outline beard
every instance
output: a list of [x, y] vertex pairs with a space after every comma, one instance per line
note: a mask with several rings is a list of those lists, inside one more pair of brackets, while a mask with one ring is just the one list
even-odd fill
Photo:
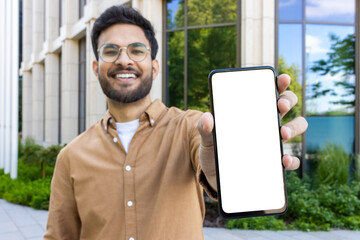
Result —
[[[98, 76], [102, 90], [107, 97], [115, 101], [122, 103], [130, 103], [135, 102], [147, 96], [149, 93], [151, 89], [152, 85], [152, 70], [149, 76], [145, 76], [141, 81], [141, 82], [140, 86], [133, 90], [127, 90], [125, 86], [123, 89], [116, 89], [107, 78], [101, 75], [100, 71], [99, 70], [98, 75]], [[134, 69], [128, 68], [127, 69], [123, 69], [126, 70], [131, 71]], [[142, 74], [137, 77], [140, 78], [143, 76]]]

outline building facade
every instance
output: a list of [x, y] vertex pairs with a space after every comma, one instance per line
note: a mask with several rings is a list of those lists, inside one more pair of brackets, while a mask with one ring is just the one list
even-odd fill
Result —
[[91, 46], [90, 34], [94, 21], [108, 6], [124, 4], [136, 8], [154, 25], [159, 46], [158, 58], [161, 68], [160, 74], [154, 82], [151, 94], [152, 99], [159, 98], [169, 106], [176, 106], [183, 109], [209, 110], [209, 101], [207, 75], [212, 69], [267, 65], [274, 66], [280, 73], [284, 72], [290, 74], [294, 80], [290, 88], [298, 95], [300, 103], [289, 116], [305, 115], [310, 124], [308, 133], [285, 146], [292, 151], [298, 151], [298, 155], [304, 158], [314, 150], [330, 143], [341, 145], [349, 154], [359, 153], [358, 54], [358, 0], [331, 1], [327, 0], [154, 0], [78, 0], [23, 0], [23, 57], [20, 72], [23, 79], [23, 138], [32, 137], [38, 143], [46, 145], [67, 143], [102, 117], [106, 110], [106, 101], [99, 84], [92, 70], [92, 63], [95, 59]]
[[11, 178], [17, 178], [18, 147], [18, 120], [19, 72], [19, 29], [20, 27], [19, 22], [21, 22], [19, 18], [19, 1], [4, 0], [0, 2], [0, 86], [0, 169], [4, 169], [4, 173], [10, 173]]

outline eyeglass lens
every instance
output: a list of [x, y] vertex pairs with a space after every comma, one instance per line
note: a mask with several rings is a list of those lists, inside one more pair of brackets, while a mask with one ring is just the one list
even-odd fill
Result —
[[141, 61], [145, 59], [148, 50], [144, 44], [140, 43], [133, 43], [129, 45], [127, 46], [129, 47], [120, 47], [114, 44], [106, 44], [101, 47], [100, 52], [100, 57], [106, 62], [115, 62], [118, 57], [120, 53], [121, 49], [127, 50], [126, 51], [130, 59], [134, 61]]

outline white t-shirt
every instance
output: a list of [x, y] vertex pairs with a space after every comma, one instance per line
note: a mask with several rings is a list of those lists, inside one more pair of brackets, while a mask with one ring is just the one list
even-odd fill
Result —
[[131, 140], [133, 137], [139, 125], [139, 119], [137, 119], [129, 122], [124, 122], [122, 123], [116, 122], [116, 126], [118, 134], [119, 137], [124, 148], [127, 153]]

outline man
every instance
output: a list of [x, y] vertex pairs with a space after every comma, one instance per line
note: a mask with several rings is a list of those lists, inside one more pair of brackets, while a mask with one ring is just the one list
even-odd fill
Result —
[[[190, 110], [185, 112], [175, 108], [168, 108], [159, 100], [151, 102], [149, 93], [152, 83], [159, 71], [159, 62], [155, 59], [158, 47], [151, 24], [133, 9], [120, 6], [108, 8], [96, 21], [92, 31], [92, 42], [96, 60], [93, 64], [93, 69], [106, 96], [109, 109], [102, 120], [96, 123], [66, 146], [60, 153], [57, 160], [53, 179], [46, 239], [124, 239], [128, 240], [163, 239], [203, 239], [202, 226], [205, 210], [202, 193], [203, 187], [211, 198], [216, 198], [216, 179], [212, 137], [213, 119], [211, 114]], [[305, 131], [307, 124], [301, 116], [281, 128], [282, 139], [287, 140]], [[284, 92], [277, 103], [283, 117], [296, 103], [298, 98], [291, 92]], [[282, 161], [286, 169], [297, 169], [300, 163], [297, 158], [285, 155]], [[279, 91], [283, 92], [290, 83], [289, 76], [283, 75], [278, 78]]]

